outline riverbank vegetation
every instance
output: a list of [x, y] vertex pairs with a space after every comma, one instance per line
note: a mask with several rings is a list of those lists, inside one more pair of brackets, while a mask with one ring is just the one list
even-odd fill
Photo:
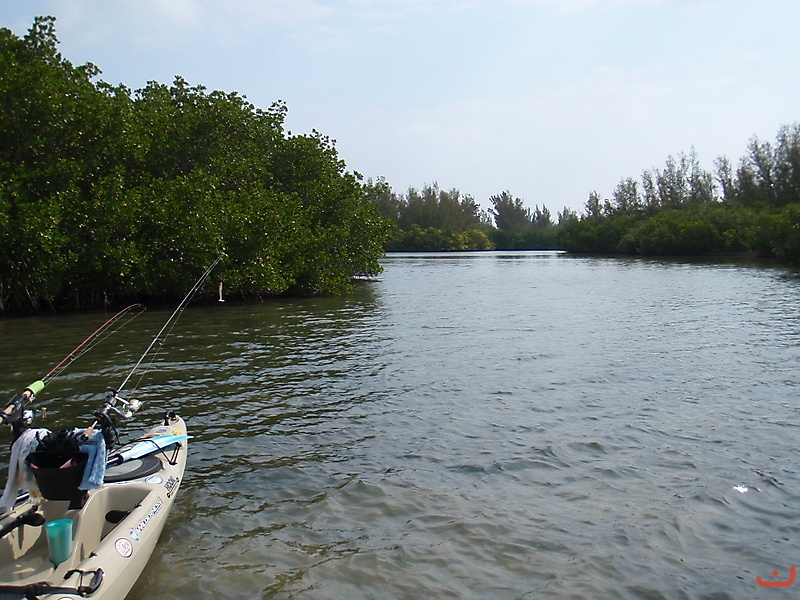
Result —
[[726, 157], [717, 158], [714, 173], [701, 169], [695, 152], [668, 158], [664, 168], [645, 171], [639, 181], [629, 177], [619, 182], [610, 199], [603, 200], [595, 193], [591, 194], [581, 218], [566, 225], [559, 233], [559, 243], [563, 248], [574, 252], [655, 255], [696, 255], [750, 253], [784, 259], [800, 265], [800, 124], [781, 126], [773, 144], [752, 138], [745, 155], [735, 168]]
[[279, 101], [266, 110], [258, 109], [237, 93], [211, 92], [177, 77], [171, 86], [153, 82], [137, 91], [99, 81], [100, 70], [92, 64], [75, 66], [58, 53], [54, 17], [39, 17], [24, 38], [0, 28], [0, 311], [54, 307], [90, 307], [136, 299], [181, 297], [196, 278], [220, 253], [227, 258], [215, 274], [225, 281], [226, 294], [252, 297], [265, 294], [338, 292], [348, 289], [355, 275], [379, 272], [388, 226], [378, 213], [379, 187], [367, 184], [339, 158], [334, 141], [318, 132], [294, 136], [283, 129], [287, 106]]
[[471, 198], [455, 190], [443, 192], [435, 184], [397, 196], [385, 185], [379, 197], [380, 213], [394, 224], [388, 250], [407, 250], [562, 249], [576, 253], [690, 256], [752, 254], [764, 257], [777, 257], [800, 265], [800, 124], [781, 126], [773, 144], [753, 138], [736, 168], [725, 156], [716, 159], [714, 173], [703, 169], [695, 152], [667, 158], [664, 168], [645, 170], [639, 180], [629, 177], [621, 180], [607, 200], [592, 191], [581, 215], [566, 208], [554, 219], [547, 207], [527, 209], [522, 200], [506, 192], [490, 197], [492, 207], [486, 212]]
[[558, 225], [578, 218], [577, 214], [567, 209], [558, 214], [556, 223], [547, 207], [528, 209], [520, 198], [516, 198], [508, 191], [489, 197], [492, 207], [486, 212], [470, 195], [464, 195], [457, 189], [441, 190], [437, 184], [426, 185], [419, 191], [413, 187], [405, 194], [395, 194], [384, 181], [378, 200], [381, 214], [393, 225], [387, 246], [388, 251], [472, 251], [476, 250], [549, 249], [557, 248]]
[[92, 64], [75, 66], [59, 54], [53, 17], [38, 17], [24, 38], [0, 28], [0, 312], [61, 307], [95, 307], [132, 300], [180, 298], [201, 271], [221, 253], [227, 258], [217, 272], [229, 296], [252, 297], [283, 294], [337, 293], [348, 290], [357, 275], [378, 273], [384, 250], [423, 251], [562, 249], [578, 253], [661, 255], [755, 254], [780, 257], [800, 265], [800, 124], [782, 126], [773, 144], [754, 138], [737, 166], [719, 157], [712, 173], [702, 168], [694, 151], [667, 159], [665, 167], [621, 180], [609, 199], [591, 192], [582, 215], [565, 208], [554, 216], [546, 206], [530, 208], [507, 190], [490, 197], [488, 210], [458, 189], [443, 190], [435, 183], [397, 195], [384, 180], [364, 182], [338, 155], [334, 141], [317, 131], [295, 136], [283, 128], [288, 106], [279, 101], [262, 111], [236, 92], [209, 91], [178, 76], [170, 86], [153, 81], [138, 91], [99, 80], [100, 70]]

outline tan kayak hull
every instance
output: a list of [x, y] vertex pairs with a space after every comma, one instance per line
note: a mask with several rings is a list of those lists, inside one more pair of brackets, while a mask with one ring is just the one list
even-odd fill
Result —
[[[187, 440], [152, 454], [148, 461], [153, 464], [155, 456], [161, 464], [157, 471], [117, 483], [106, 483], [99, 489], [90, 491], [85, 505], [79, 510], [69, 509], [69, 501], [38, 500], [40, 511], [48, 521], [67, 518], [73, 520], [73, 547], [71, 556], [55, 568], [50, 561], [50, 553], [44, 527], [23, 525], [0, 540], [0, 585], [22, 586], [42, 582], [66, 588], [89, 585], [93, 573], [102, 568], [102, 582], [94, 593], [87, 597], [96, 600], [123, 600], [139, 577], [153, 552], [182, 481], [186, 462]], [[171, 421], [151, 430], [148, 435], [157, 435], [165, 433], [186, 434], [186, 424], [177, 415]], [[11, 517], [31, 508], [34, 502], [30, 500], [14, 509]], [[64, 598], [64, 591], [38, 596], [42, 598]], [[67, 573], [75, 569], [87, 574], [82, 576], [77, 572], [64, 579]]]

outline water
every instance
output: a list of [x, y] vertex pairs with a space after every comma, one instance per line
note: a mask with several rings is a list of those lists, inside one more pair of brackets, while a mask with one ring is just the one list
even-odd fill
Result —
[[[384, 260], [385, 272], [350, 296], [194, 307], [186, 312], [137, 391], [146, 406], [136, 418], [143, 428], [166, 406], [179, 406], [193, 435], [185, 481], [153, 559], [129, 598], [143, 598], [788, 598], [800, 588], [762, 588], [755, 577], [788, 579], [789, 567], [800, 562], [800, 479], [797, 472], [800, 279], [784, 268], [621, 259], [586, 259], [546, 253], [491, 253], [459, 255], [392, 255]], [[107, 387], [118, 385], [170, 312], [151, 310], [103, 345], [103, 351], [84, 356], [39, 397], [49, 407], [48, 425], [87, 417]], [[0, 391], [7, 397], [47, 371], [105, 318], [96, 315], [1, 320]]]

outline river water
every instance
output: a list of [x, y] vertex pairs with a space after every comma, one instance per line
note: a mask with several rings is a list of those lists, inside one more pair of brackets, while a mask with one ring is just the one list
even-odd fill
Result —
[[[798, 471], [800, 328], [800, 278], [790, 269], [749, 265], [574, 257], [552, 253], [498, 253], [388, 256], [377, 280], [361, 282], [352, 296], [190, 306], [135, 392], [146, 403], [135, 421], [143, 428], [168, 406], [178, 406], [193, 435], [185, 480], [155, 554], [130, 599], [353, 598], [795, 598], [800, 587], [765, 587], [757, 582], [788, 581], [790, 566], [800, 563], [800, 477]], [[57, 429], [59, 420], [86, 418], [100, 403], [103, 389], [119, 384], [171, 311], [151, 309], [58, 377], [38, 398], [50, 411], [45, 425]], [[85, 314], [1, 320], [0, 391], [7, 397], [47, 371], [108, 316]], [[141, 431], [133, 423], [124, 428], [131, 436]]]

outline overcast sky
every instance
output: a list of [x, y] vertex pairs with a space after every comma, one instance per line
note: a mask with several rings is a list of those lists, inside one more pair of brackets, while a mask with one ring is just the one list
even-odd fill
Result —
[[0, 25], [24, 36], [36, 15], [55, 15], [61, 53], [76, 65], [91, 61], [102, 70], [102, 80], [139, 89], [151, 80], [170, 84], [178, 74], [194, 85], [240, 93], [261, 109], [280, 99], [288, 104], [287, 128], [298, 134], [315, 129], [337, 140], [338, 151], [348, 168], [370, 178], [384, 177], [397, 193], [436, 182], [444, 189], [456, 188], [488, 207], [489, 196], [507, 190], [530, 206], [546, 205], [554, 214], [566, 206], [581, 213], [591, 190], [608, 198], [621, 178], [640, 177], [642, 170], [663, 167], [667, 157], [696, 150], [703, 166], [711, 171], [715, 157], [723, 155], [738, 163], [752, 137], [772, 142], [780, 126], [800, 121], [800, 0], [55, 0], [2, 0]]

